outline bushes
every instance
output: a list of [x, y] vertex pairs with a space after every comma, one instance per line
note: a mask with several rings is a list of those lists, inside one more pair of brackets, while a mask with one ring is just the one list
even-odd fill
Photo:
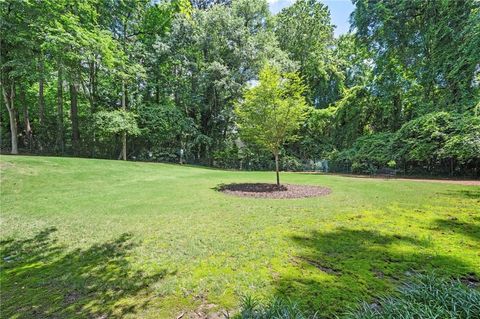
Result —
[[221, 150], [213, 152], [214, 166], [224, 168], [240, 168], [240, 161], [242, 160], [242, 156], [237, 146], [233, 143], [229, 145]]
[[434, 112], [415, 119], [402, 126], [396, 135], [395, 145], [397, 156], [409, 161], [429, 163], [433, 163], [441, 157], [442, 149], [444, 145], [454, 130], [456, 117], [447, 112]]
[[462, 163], [468, 163], [480, 157], [480, 117], [472, 116], [460, 116], [455, 125], [455, 131], [446, 141], [440, 156], [453, 158]]
[[299, 160], [297, 158], [293, 156], [286, 155], [281, 157], [281, 166], [282, 170], [287, 171], [299, 171], [303, 170], [303, 167]]
[[464, 174], [469, 170], [475, 174], [480, 157], [480, 119], [477, 117], [468, 113], [461, 114], [444, 112], [434, 112], [420, 117], [405, 124], [397, 133], [395, 141], [396, 157], [411, 165], [423, 166], [427, 171], [441, 173], [449, 173], [452, 175], [456, 173]]
[[393, 158], [394, 151], [392, 147], [395, 136], [393, 133], [380, 133], [376, 134], [361, 137], [354, 143], [353, 147], [342, 153], [339, 157], [352, 162], [351, 168], [353, 173], [365, 173], [372, 174], [379, 168], [388, 166], [388, 164], [394, 162], [394, 156]]
[[[447, 280], [432, 274], [416, 276], [408, 283], [399, 288], [397, 294], [380, 298], [373, 304], [364, 303], [340, 316], [340, 318], [351, 319], [386, 319], [394, 318], [413, 319], [417, 318], [428, 319], [446, 318], [467, 319], [480, 319], [480, 291], [472, 287], [464, 285], [458, 280]], [[308, 313], [301, 309], [293, 302], [276, 298], [271, 302], [262, 305], [252, 298], [245, 298], [242, 304], [240, 313], [235, 317], [241, 319], [281, 319], [285, 318], [292, 319], [317, 318], [316, 313], [311, 311]]]
[[283, 299], [276, 299], [266, 304], [261, 304], [251, 297], [245, 297], [242, 303], [241, 312], [234, 318], [241, 319], [308, 319], [312, 319], [316, 318], [316, 315], [308, 315], [298, 308], [296, 304], [290, 301]]
[[347, 314], [345, 318], [360, 319], [403, 318], [407, 319], [412, 318], [432, 319], [441, 318], [476, 319], [480, 318], [480, 292], [474, 288], [465, 286], [459, 280], [451, 281], [442, 279], [433, 275], [423, 275], [414, 279], [412, 283], [407, 284], [400, 288], [397, 296], [393, 296], [381, 298], [373, 305], [364, 303], [357, 309]]
[[394, 168], [398, 164], [410, 170], [420, 168], [421, 173], [460, 174], [465, 175], [469, 173], [475, 176], [480, 160], [480, 118], [467, 113], [461, 114], [442, 112], [433, 112], [405, 123], [396, 133], [378, 133], [360, 137], [355, 142], [351, 148], [340, 152], [338, 159], [351, 162], [351, 170], [355, 173], [374, 173], [376, 169], [384, 167]]
[[[252, 170], [271, 170], [275, 168], [275, 164], [271, 154], [262, 152], [254, 152], [247, 148], [240, 150], [235, 146], [228, 146], [223, 149], [213, 153], [214, 167], [235, 169]], [[298, 158], [288, 155], [280, 157], [281, 163], [281, 169], [285, 171], [302, 171], [303, 167]]]

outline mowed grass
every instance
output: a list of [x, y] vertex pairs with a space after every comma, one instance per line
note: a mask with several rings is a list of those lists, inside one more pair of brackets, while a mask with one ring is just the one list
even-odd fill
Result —
[[232, 314], [246, 295], [266, 299], [286, 296], [304, 309], [317, 311], [326, 317], [342, 314], [346, 308], [392, 292], [415, 272], [434, 272], [439, 275], [474, 281], [480, 277], [480, 187], [408, 181], [369, 179], [294, 173], [281, 173], [282, 182], [326, 186], [332, 188], [332, 194], [317, 198], [277, 200], [233, 197], [214, 191], [217, 184], [237, 182], [274, 182], [274, 172], [237, 172], [164, 164], [66, 158], [1, 156], [1, 318], [85, 318], [169, 318], [197, 313], [213, 313], [227, 310]]

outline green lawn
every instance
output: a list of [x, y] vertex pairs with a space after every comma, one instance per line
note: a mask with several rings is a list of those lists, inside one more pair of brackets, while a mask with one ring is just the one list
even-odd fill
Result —
[[390, 293], [413, 273], [434, 270], [439, 275], [476, 278], [480, 276], [480, 187], [408, 181], [380, 180], [294, 173], [282, 173], [283, 182], [329, 186], [333, 194], [317, 198], [277, 200], [231, 197], [215, 191], [217, 184], [235, 182], [274, 182], [274, 172], [237, 172], [162, 164], [64, 158], [1, 156], [1, 318], [26, 318], [44, 317], [67, 318], [109, 318], [122, 316], [136, 318], [170, 318], [189, 311], [205, 312], [234, 311], [245, 294], [267, 299], [285, 295], [306, 309], [314, 309], [330, 317], [361, 300], [370, 301], [376, 296]]

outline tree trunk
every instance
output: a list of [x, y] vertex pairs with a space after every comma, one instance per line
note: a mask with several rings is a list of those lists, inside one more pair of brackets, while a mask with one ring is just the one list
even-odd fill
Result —
[[[92, 116], [95, 114], [96, 108], [96, 68], [95, 57], [94, 60], [90, 61], [89, 64], [89, 74], [88, 93], [89, 91], [88, 97], [90, 105], [90, 112]], [[95, 133], [95, 121], [93, 121], [93, 140], [91, 144], [91, 157], [95, 157], [96, 138]], [[87, 90], [86, 91], [84, 87], [84, 92], [88, 91]]]
[[[122, 135], [122, 151], [121, 156], [123, 160], [127, 160], [127, 136], [126, 132], [123, 132]], [[125, 82], [126, 81], [122, 80], [122, 93], [121, 106], [124, 111], [126, 111], [126, 93]]]
[[32, 151], [33, 143], [33, 134], [29, 118], [29, 112], [25, 96], [25, 92], [23, 88], [20, 88], [20, 93], [19, 100], [20, 102], [23, 106], [23, 117], [25, 129], [25, 134], [26, 138], [24, 141], [25, 146], [29, 147], [30, 151]]
[[78, 98], [77, 100], [78, 92], [78, 84], [74, 83], [70, 85], [70, 94], [71, 106], [70, 113], [71, 117], [72, 133], [72, 141], [73, 151], [75, 155], [78, 155], [79, 151], [78, 149], [79, 147], [80, 136], [78, 118]]
[[39, 94], [38, 98], [39, 108], [39, 121], [40, 125], [44, 125], [45, 121], [45, 108], [44, 87], [44, 60], [43, 53], [41, 53], [39, 64], [40, 64], [39, 69], [39, 84], [38, 82], [39, 88]]
[[277, 151], [275, 154], [274, 152], [275, 158], [276, 174], [276, 180], [277, 186], [280, 186], [279, 169], [279, 155]]
[[18, 139], [17, 120], [17, 116], [16, 111], [14, 107], [14, 84], [11, 82], [9, 91], [5, 90], [5, 87], [2, 82], [2, 92], [9, 116], [11, 136], [11, 154], [18, 154]]
[[12, 108], [8, 110], [10, 120], [11, 140], [11, 154], [18, 154], [18, 138], [17, 127], [16, 110]]
[[91, 112], [93, 113], [95, 112], [96, 92], [96, 66], [95, 61], [93, 61], [89, 63], [89, 100], [91, 108]]
[[58, 72], [57, 95], [57, 145], [62, 155], [63, 155], [64, 151], [64, 129], [63, 124], [64, 126], [63, 119], [63, 72], [62, 67], [63, 66], [59, 65]]
[[127, 160], [127, 136], [126, 132], [123, 132], [122, 135], [122, 150], [121, 157], [123, 160]]

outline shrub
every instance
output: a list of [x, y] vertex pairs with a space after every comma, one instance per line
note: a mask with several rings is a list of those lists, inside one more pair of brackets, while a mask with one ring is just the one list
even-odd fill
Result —
[[374, 173], [376, 169], [388, 166], [392, 161], [396, 164], [394, 160], [392, 160], [393, 154], [392, 144], [395, 136], [393, 133], [379, 133], [375, 134], [372, 134], [358, 138], [350, 149], [342, 152], [338, 157], [352, 162], [351, 170], [355, 173]]
[[302, 170], [302, 165], [299, 160], [296, 157], [292, 156], [286, 155], [282, 157], [282, 161], [281, 165], [283, 170], [290, 171], [297, 171]]
[[397, 133], [395, 143], [395, 147], [399, 156], [409, 161], [426, 162], [431, 162], [436, 160], [440, 157], [440, 153], [445, 142], [453, 131], [454, 127], [454, 122], [455, 116], [447, 112], [433, 112], [417, 118], [404, 124]]
[[470, 319], [476, 319], [480, 318], [480, 292], [472, 287], [467, 287], [458, 280], [450, 281], [431, 274], [416, 277], [412, 282], [401, 287], [398, 292], [399, 295], [381, 298], [373, 305], [364, 303], [356, 309], [346, 314], [345, 318], [358, 319], [404, 318], [420, 318], [424, 319], [445, 318]]
[[[340, 318], [351, 319], [392, 319], [396, 318], [409, 319], [414, 319], [418, 318], [425, 319], [450, 318], [463, 319], [480, 319], [480, 291], [472, 286], [467, 286], [458, 280], [450, 280], [439, 277], [434, 274], [414, 276], [412, 281], [400, 287], [395, 295], [378, 298], [374, 304], [364, 303], [344, 313]], [[313, 319], [318, 318], [317, 313], [308, 313], [298, 307], [296, 303], [281, 299], [275, 299], [268, 303], [262, 304], [250, 297], [243, 299], [240, 313], [235, 318], [242, 319]]]
[[467, 163], [480, 158], [480, 117], [464, 115], [459, 117], [455, 124], [455, 133], [449, 136], [441, 152], [441, 156], [453, 158], [462, 163]]
[[294, 303], [288, 300], [275, 298], [270, 302], [266, 304], [261, 304], [255, 299], [251, 297], [247, 297], [243, 299], [240, 313], [235, 317], [238, 319], [308, 319], [314, 319], [318, 317], [315, 314], [311, 315], [306, 314]]
[[214, 166], [224, 168], [239, 168], [240, 159], [241, 160], [238, 147], [234, 144], [228, 146], [221, 150], [215, 151], [213, 154]]
[[393, 169], [394, 168], [395, 168], [397, 164], [395, 160], [390, 160], [387, 164], [388, 167]]

